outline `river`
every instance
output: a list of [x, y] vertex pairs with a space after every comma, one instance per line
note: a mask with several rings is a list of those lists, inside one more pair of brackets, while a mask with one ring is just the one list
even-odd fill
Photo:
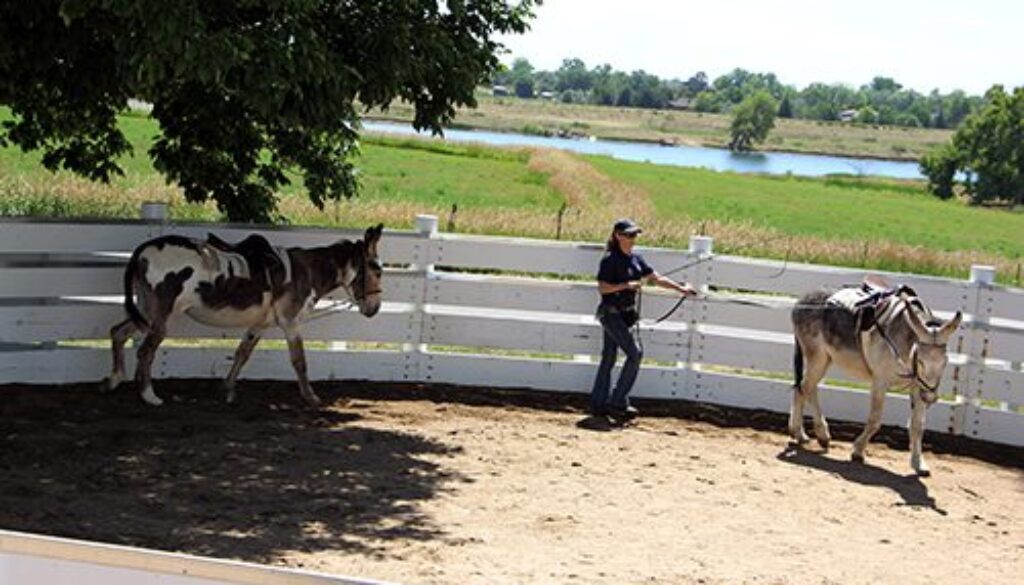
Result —
[[[845, 174], [879, 176], [902, 179], [923, 179], [916, 162], [883, 160], [836, 156], [777, 152], [733, 153], [724, 149], [688, 146], [665, 146], [649, 143], [596, 139], [582, 139], [538, 136], [525, 134], [475, 130], [447, 129], [444, 138], [454, 142], [473, 142], [502, 146], [532, 146], [556, 148], [584, 154], [605, 155], [624, 160], [676, 166], [704, 168], [720, 171], [731, 171], [744, 173], [791, 174], [805, 176], [823, 176], [831, 174]], [[411, 125], [376, 121], [364, 121], [364, 128], [368, 131], [408, 135], [416, 135]]]

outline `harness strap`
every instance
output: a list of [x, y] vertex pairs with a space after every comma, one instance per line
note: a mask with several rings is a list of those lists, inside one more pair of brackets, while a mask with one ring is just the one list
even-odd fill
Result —
[[[918, 340], [913, 343], [908, 357], [911, 362], [909, 366], [901, 357], [895, 344], [887, 332], [883, 324], [879, 322], [877, 314], [875, 315], [873, 325], [862, 333], [861, 345], [865, 363], [870, 371], [870, 363], [866, 355], [867, 346], [864, 341], [870, 333], [871, 328], [877, 329], [881, 337], [885, 341], [898, 365], [903, 369], [905, 373], [897, 374], [900, 378], [914, 380], [921, 388], [934, 393], [941, 382], [931, 385], [921, 378], [919, 370], [919, 360], [917, 356]], [[898, 317], [904, 311], [909, 311], [913, 310], [910, 299], [900, 297], [894, 304], [902, 304], [902, 307], [893, 306], [889, 312], [890, 320]], [[933, 345], [938, 345], [935, 331], [930, 331]]]

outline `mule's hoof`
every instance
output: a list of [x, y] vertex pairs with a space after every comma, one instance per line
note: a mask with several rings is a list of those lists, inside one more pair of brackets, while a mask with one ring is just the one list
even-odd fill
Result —
[[830, 439], [818, 439], [817, 441], [819, 445], [824, 451], [828, 451], [830, 446]]
[[236, 392], [232, 389], [227, 389], [225, 395], [225, 402], [228, 404], [233, 404], [236, 399]]
[[146, 387], [143, 391], [141, 395], [142, 399], [148, 404], [152, 406], [159, 406], [163, 405], [164, 401], [157, 396], [154, 391], [151, 387]]
[[123, 376], [119, 374], [114, 374], [104, 380], [101, 384], [101, 391], [107, 392], [115, 390], [119, 386], [123, 380]]
[[853, 462], [860, 463], [864, 463], [865, 459], [863, 454], [853, 453], [851, 455], [851, 459]]
[[918, 477], [930, 477], [931, 473], [930, 469], [926, 467], [916, 469], [916, 473]]
[[311, 408], [317, 409], [322, 406], [322, 401], [319, 397], [314, 394], [304, 395], [303, 397], [307, 405]]

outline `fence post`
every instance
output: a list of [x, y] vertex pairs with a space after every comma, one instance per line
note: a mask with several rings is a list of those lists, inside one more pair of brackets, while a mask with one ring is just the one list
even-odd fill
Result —
[[149, 228], [147, 234], [147, 238], [153, 238], [161, 236], [165, 234], [169, 219], [168, 204], [161, 202], [143, 202], [140, 207], [140, 219], [147, 223]]
[[[702, 374], [699, 366], [704, 357], [704, 340], [700, 325], [707, 321], [707, 304], [698, 296], [692, 306], [687, 323], [687, 348], [685, 365], [686, 369], [680, 372], [681, 378], [685, 385], [682, 389], [682, 394], [691, 400], [699, 400], [701, 396]], [[701, 293], [706, 291], [711, 281], [713, 266], [713, 237], [701, 235], [691, 235], [689, 243], [689, 252], [695, 257], [690, 261], [696, 264], [684, 273], [688, 283]], [[677, 362], [677, 366], [684, 365]]]
[[428, 318], [425, 308], [429, 293], [430, 281], [434, 276], [435, 241], [438, 237], [438, 217], [431, 215], [417, 215], [415, 224], [417, 233], [422, 238], [414, 246], [412, 263], [409, 268], [416, 273], [420, 281], [419, 288], [407, 325], [406, 342], [402, 344], [402, 350], [405, 357], [405, 379], [422, 381], [430, 379], [430, 366], [427, 362], [426, 344], [424, 340], [428, 337], [425, 330]]
[[989, 325], [993, 307], [992, 286], [995, 280], [995, 267], [982, 265], [971, 265], [969, 285], [972, 297], [970, 305], [972, 316], [966, 335], [966, 347], [962, 349], [967, 356], [965, 367], [967, 380], [962, 386], [964, 390], [961, 403], [957, 405], [958, 414], [955, 418], [953, 432], [975, 438], [981, 438], [983, 431], [980, 427], [980, 413], [984, 391], [986, 367], [984, 363], [988, 353], [988, 340]]
[[168, 208], [167, 204], [160, 202], [143, 202], [140, 208], [140, 218], [146, 222], [162, 224], [166, 223], [168, 219]]

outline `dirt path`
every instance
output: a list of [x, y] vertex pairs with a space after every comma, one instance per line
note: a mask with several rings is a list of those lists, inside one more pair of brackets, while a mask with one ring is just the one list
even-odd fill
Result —
[[[960, 455], [929, 454], [934, 476], [923, 480], [909, 476], [907, 451], [873, 443], [867, 466], [848, 463], [849, 443], [841, 441], [829, 454], [785, 451], [785, 437], [770, 431], [726, 427], [679, 418], [646, 418], [636, 428], [607, 432], [580, 429], [579, 398], [520, 399], [486, 393], [455, 394], [420, 390], [348, 385], [342, 390], [320, 390], [335, 405], [317, 414], [301, 411], [292, 384], [246, 384], [238, 407], [219, 405], [211, 384], [182, 383], [173, 402], [163, 409], [144, 408], [134, 395], [4, 388], [0, 407], [0, 527], [286, 565], [409, 583], [628, 583], [905, 584], [1018, 583], [1024, 571], [1024, 471]], [[754, 426], [775, 426], [755, 418]]]

